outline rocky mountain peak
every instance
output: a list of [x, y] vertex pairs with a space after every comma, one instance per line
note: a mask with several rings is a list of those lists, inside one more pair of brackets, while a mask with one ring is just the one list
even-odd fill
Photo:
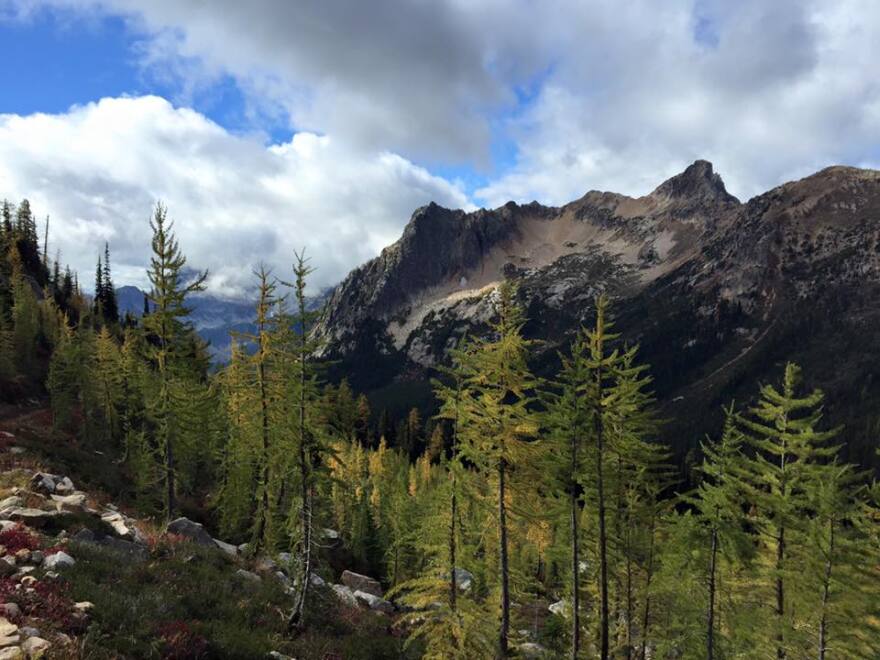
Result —
[[686, 201], [695, 200], [722, 203], [739, 203], [738, 199], [728, 193], [720, 175], [714, 172], [712, 163], [705, 160], [697, 160], [681, 173], [670, 178], [664, 182], [651, 193], [651, 197], [667, 199], [673, 201], [681, 200]]

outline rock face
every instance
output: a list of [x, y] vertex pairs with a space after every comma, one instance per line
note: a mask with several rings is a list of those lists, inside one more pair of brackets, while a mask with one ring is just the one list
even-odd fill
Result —
[[420, 391], [427, 403], [428, 380], [463, 334], [485, 333], [499, 284], [505, 279], [516, 281], [528, 321], [523, 332], [542, 341], [534, 367], [546, 374], [555, 370], [557, 351], [566, 347], [582, 324], [592, 321], [594, 295], [604, 291], [613, 297], [617, 327], [627, 341], [640, 343], [642, 360], [649, 363], [664, 416], [679, 420], [665, 428], [666, 439], [683, 455], [708, 431], [715, 433], [721, 402], [750, 400], [760, 381], [778, 380], [782, 362], [793, 359], [803, 364], [809, 385], [822, 386], [829, 397], [830, 422], [847, 419], [850, 458], [869, 465], [875, 460], [866, 424], [850, 423], [880, 405], [880, 382], [868, 367], [880, 357], [880, 171], [833, 166], [799, 181], [787, 183], [743, 203], [731, 196], [709, 162], [697, 161], [641, 198], [593, 191], [562, 207], [509, 203], [499, 208], [466, 213], [430, 205], [416, 210], [399, 240], [349, 275], [333, 292], [316, 332], [325, 354], [357, 389], [373, 393], [375, 406], [393, 407], [394, 391], [406, 390], [410, 406]]

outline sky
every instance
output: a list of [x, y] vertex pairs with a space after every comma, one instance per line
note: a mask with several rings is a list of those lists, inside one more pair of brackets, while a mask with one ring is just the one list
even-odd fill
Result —
[[595, 189], [642, 196], [699, 157], [712, 161], [733, 194], [745, 199], [834, 163], [876, 168], [880, 162], [880, 3], [872, 0], [394, 0], [0, 0], [0, 198], [28, 199], [41, 219], [50, 216], [50, 251], [83, 274], [90, 273], [105, 240], [110, 244], [116, 283], [144, 285], [150, 233], [148, 219], [157, 200], [165, 203], [190, 266], [209, 269], [209, 286], [216, 295], [246, 296], [261, 262], [288, 279], [294, 250], [305, 248], [315, 268], [313, 289], [330, 286], [397, 239], [414, 209], [431, 201], [454, 208], [498, 207], [509, 200], [560, 205]]

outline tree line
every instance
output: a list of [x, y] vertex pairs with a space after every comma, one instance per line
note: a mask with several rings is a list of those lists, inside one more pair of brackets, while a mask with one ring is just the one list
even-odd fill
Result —
[[[415, 411], [396, 426], [383, 414], [374, 433], [368, 400], [342, 384], [326, 383], [311, 330], [317, 318], [305, 295], [311, 269], [304, 254], [296, 254], [288, 277], [257, 269], [254, 331], [235, 335], [228, 364], [212, 371], [206, 347], [188, 321], [187, 297], [203, 289], [207, 273], [186, 276], [185, 260], [164, 207], [157, 206], [152, 218], [149, 302], [141, 319], [115, 316], [107, 246], [96, 272], [96, 296], [88, 302], [75, 285], [64, 303], [9, 280], [2, 344], [29, 342], [50, 354], [45, 378], [56, 426], [117, 456], [141, 508], [165, 519], [196, 509], [229, 541], [245, 544], [252, 555], [291, 552], [297, 578], [288, 618], [292, 635], [308, 626], [316, 612], [312, 574], [327, 572], [327, 530], [338, 532], [353, 567], [380, 577], [404, 612], [398, 622], [413, 650], [428, 658], [508, 657], [530, 639], [572, 658], [876, 657], [880, 651], [878, 499], [880, 490], [871, 476], [837, 458], [846, 431], [823, 424], [821, 391], [805, 389], [798, 365], [787, 364], [776, 383], [759, 386], [753, 402], [725, 407], [724, 427], [703, 442], [697, 486], [686, 490], [662, 443], [648, 367], [615, 329], [609, 298], [598, 296], [592, 321], [560, 356], [561, 368], [554, 378], [538, 378], [529, 367], [534, 344], [521, 334], [524, 321], [514, 282], [505, 282], [493, 293], [496, 315], [487, 331], [462, 338], [433, 383], [437, 406], [427, 425]], [[21, 346], [9, 351], [10, 369], [25, 370]]]

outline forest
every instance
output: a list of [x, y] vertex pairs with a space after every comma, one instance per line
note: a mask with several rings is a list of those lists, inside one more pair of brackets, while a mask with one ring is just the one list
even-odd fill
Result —
[[311, 331], [320, 313], [308, 309], [309, 259], [305, 252], [292, 255], [290, 273], [255, 270], [254, 332], [235, 335], [229, 363], [214, 368], [205, 345], [187, 320], [187, 298], [205, 288], [206, 272], [192, 276], [165, 207], [157, 205], [152, 216], [148, 274], [150, 288], [142, 316], [120, 314], [114, 293], [110, 247], [101, 245], [93, 295], [86, 295], [77, 276], [48, 255], [48, 223], [41, 242], [34, 213], [27, 202], [3, 205], [0, 238], [0, 391], [6, 401], [48, 395], [54, 427], [116, 457], [137, 510], [165, 522], [185, 513], [254, 557], [291, 553], [298, 578], [285, 618], [289, 636], [300, 635], [322, 617], [312, 574], [328, 573], [327, 536], [337, 533], [354, 568], [379, 578], [399, 612], [394, 625], [406, 636], [409, 653], [426, 658], [500, 658], [524, 656], [522, 629], [535, 625], [542, 644], [559, 658], [880, 658], [880, 488], [873, 474], [838, 458], [848, 431], [823, 422], [823, 392], [805, 388], [799, 365], [785, 364], [772, 383], [755, 383], [753, 400], [728, 402], [722, 426], [702, 441], [694, 477], [681, 474], [656, 435], [662, 425], [652, 392], [651, 370], [614, 324], [614, 300], [599, 294], [588, 323], [559, 357], [561, 368], [553, 378], [538, 377], [529, 367], [535, 344], [521, 333], [525, 320], [512, 279], [497, 287], [490, 333], [462, 337], [432, 384], [436, 405], [429, 415], [415, 408], [403, 420], [393, 420], [343, 381], [330, 382]]

